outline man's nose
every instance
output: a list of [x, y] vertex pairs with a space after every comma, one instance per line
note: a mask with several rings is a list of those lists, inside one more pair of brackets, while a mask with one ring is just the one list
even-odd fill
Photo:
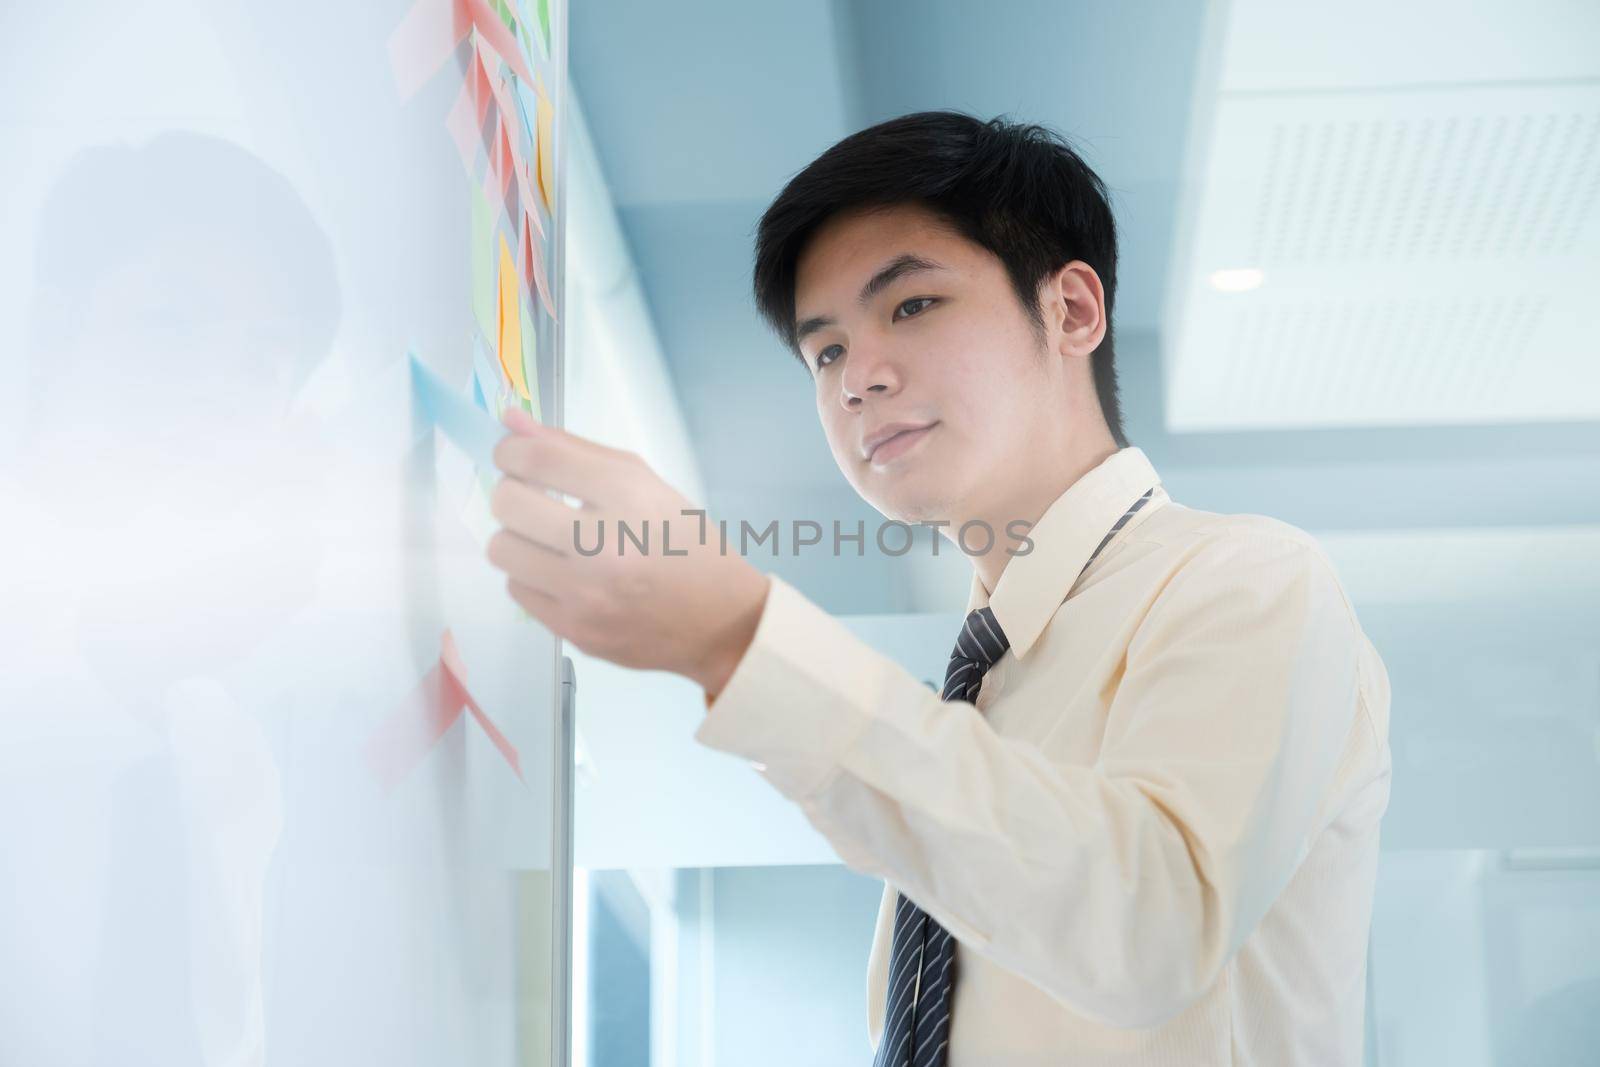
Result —
[[858, 410], [868, 393], [877, 396], [893, 395], [901, 386], [902, 372], [896, 360], [884, 348], [864, 346], [851, 351], [846, 358], [841, 379], [840, 403], [848, 410]]

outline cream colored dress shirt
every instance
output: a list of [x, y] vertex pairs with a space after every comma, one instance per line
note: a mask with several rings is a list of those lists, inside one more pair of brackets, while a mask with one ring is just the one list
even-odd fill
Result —
[[901, 891], [958, 939], [948, 1067], [1051, 1065], [1347, 1065], [1362, 1063], [1366, 955], [1380, 836], [1390, 786], [1389, 679], [1325, 553], [1310, 535], [1272, 517], [1208, 513], [1174, 502], [1161, 487], [1080, 576], [1080, 570], [1113, 524], [1159, 477], [1139, 447], [1122, 448], [1065, 490], [1029, 532], [1033, 551], [1010, 558], [992, 595], [975, 574], [966, 610], [990, 606], [1011, 644], [988, 673], [975, 703], [949, 702], [775, 576], [751, 645], [694, 735], [704, 744], [746, 758], [828, 838], [845, 865], [885, 881], [865, 982], [869, 1048], [881, 1042], [895, 894]]

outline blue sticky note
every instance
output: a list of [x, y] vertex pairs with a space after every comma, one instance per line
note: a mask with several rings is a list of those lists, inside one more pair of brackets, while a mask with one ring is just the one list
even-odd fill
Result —
[[493, 452], [500, 439], [510, 433], [495, 417], [452, 388], [419, 360], [414, 353], [409, 353], [411, 376], [414, 393], [424, 413], [444, 435], [485, 470], [495, 470]]
[[501, 402], [509, 388], [496, 358], [492, 357], [483, 341], [480, 337], [474, 336], [473, 345], [473, 362], [477, 386], [485, 399], [485, 410], [498, 414], [498, 409], [504, 406]]

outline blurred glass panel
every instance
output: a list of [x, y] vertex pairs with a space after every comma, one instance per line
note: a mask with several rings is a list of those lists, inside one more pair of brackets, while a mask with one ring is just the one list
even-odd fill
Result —
[[[347, 8], [155, 0], [96, 9], [59, 5], [3, 16], [10, 40], [0, 102], [0, 197], [8, 239], [0, 245], [0, 425], [0, 648], [0, 1063], [65, 1064], [549, 1064], [553, 1004], [552, 775], [555, 643], [512, 604], [464, 516], [473, 470], [413, 413], [405, 354], [411, 345], [454, 380], [470, 361], [469, 188], [442, 119], [460, 79], [440, 78], [402, 108], [384, 50], [406, 0]], [[484, 716], [467, 715], [452, 683], [468, 692]]]

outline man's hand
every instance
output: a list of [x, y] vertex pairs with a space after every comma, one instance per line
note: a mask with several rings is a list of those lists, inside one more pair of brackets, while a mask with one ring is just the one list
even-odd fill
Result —
[[[503, 419], [512, 432], [495, 446], [494, 463], [505, 473], [489, 498], [492, 515], [503, 525], [486, 546], [489, 562], [508, 574], [508, 591], [514, 600], [549, 629], [585, 652], [630, 668], [668, 670], [691, 678], [713, 695], [722, 689], [753, 637], [768, 591], [768, 578], [736, 553], [722, 552], [713, 525], [688, 500], [663, 481], [639, 455], [540, 424], [519, 408], [510, 408]], [[579, 508], [565, 503], [550, 491], [580, 499]], [[618, 521], [626, 524], [631, 537], [619, 537]]]

